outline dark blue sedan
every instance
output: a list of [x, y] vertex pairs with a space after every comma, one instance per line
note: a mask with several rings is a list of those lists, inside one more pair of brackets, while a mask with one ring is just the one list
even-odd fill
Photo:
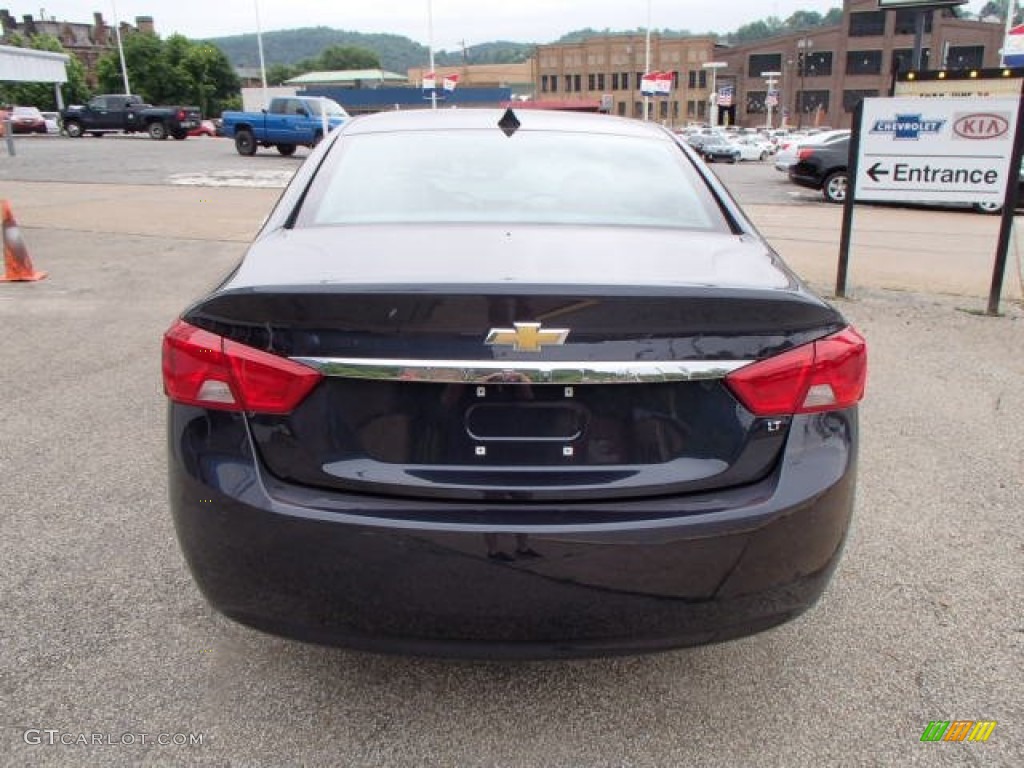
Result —
[[375, 650], [467, 656], [549, 657], [642, 652], [723, 640], [761, 631], [801, 614], [821, 596], [840, 557], [854, 503], [859, 414], [866, 373], [865, 342], [836, 309], [810, 292], [770, 248], [691, 148], [654, 124], [600, 115], [445, 109], [358, 117], [330, 135], [302, 166], [243, 260], [225, 281], [183, 312], [163, 338], [171, 507], [182, 550], [200, 589], [215, 608], [240, 622], [289, 637]]

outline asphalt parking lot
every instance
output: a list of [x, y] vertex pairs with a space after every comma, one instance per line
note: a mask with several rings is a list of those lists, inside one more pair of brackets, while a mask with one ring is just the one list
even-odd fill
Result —
[[[40, 139], [19, 142], [17, 158], [0, 155], [0, 197], [10, 200], [37, 267], [51, 274], [41, 283], [0, 286], [3, 535], [0, 544], [5, 580], [0, 673], [4, 719], [0, 763], [7, 765], [282, 765], [619, 766], [1024, 765], [1024, 432], [1024, 316], [1013, 258], [1001, 317], [982, 316], [997, 220], [962, 211], [858, 210], [852, 298], [839, 305], [870, 343], [870, 382], [862, 413], [860, 487], [854, 526], [840, 569], [820, 605], [800, 619], [761, 635], [714, 646], [641, 657], [565, 662], [487, 663], [379, 656], [289, 642], [237, 626], [213, 613], [195, 589], [177, 548], [166, 503], [159, 337], [178, 311], [231, 268], [302, 156], [282, 158], [272, 151], [241, 159], [227, 141], [152, 142], [143, 138]], [[831, 288], [839, 210], [792, 191], [769, 166], [715, 166], [769, 239], [823, 293]], [[987, 743], [921, 743], [921, 733], [932, 720], [994, 720], [998, 723]]]

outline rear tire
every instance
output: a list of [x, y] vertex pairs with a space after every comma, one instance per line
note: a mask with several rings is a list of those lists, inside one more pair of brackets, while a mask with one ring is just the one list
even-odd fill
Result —
[[176, 140], [184, 140], [188, 138], [188, 134], [187, 131], [179, 129], [179, 130], [173, 132], [172, 137]]
[[841, 204], [845, 202], [848, 192], [848, 176], [846, 171], [836, 171], [829, 174], [825, 179], [822, 190], [826, 201], [836, 204]]
[[85, 134], [81, 124], [77, 121], [71, 120], [73, 121], [66, 121], [64, 125], [64, 129], [67, 135], [72, 138], [80, 138]]
[[235, 135], [235, 146], [238, 153], [244, 156], [251, 156], [255, 154], [257, 150], [257, 144], [251, 131], [247, 129], [239, 129]]
[[277, 144], [276, 148], [279, 153], [284, 156], [291, 156], [295, 154], [296, 150], [296, 145], [290, 144]]
[[165, 140], [168, 136], [167, 126], [161, 121], [154, 121], [148, 125], [148, 133], [151, 139], [158, 140]]
[[992, 215], [1000, 213], [1003, 207], [1001, 203], [982, 202], [972, 204], [973, 211], [983, 214]]

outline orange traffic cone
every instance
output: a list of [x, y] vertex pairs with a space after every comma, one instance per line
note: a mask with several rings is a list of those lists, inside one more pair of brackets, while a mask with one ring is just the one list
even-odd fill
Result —
[[35, 272], [29, 254], [8, 201], [3, 199], [0, 203], [2, 207], [2, 226], [5, 274], [0, 277], [0, 282], [29, 281], [41, 280], [47, 276], [47, 272]]

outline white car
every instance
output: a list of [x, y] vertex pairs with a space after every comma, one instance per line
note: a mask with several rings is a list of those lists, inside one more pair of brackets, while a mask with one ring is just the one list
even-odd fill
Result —
[[60, 116], [58, 112], [47, 112], [40, 112], [46, 124], [47, 134], [52, 135], [61, 133], [60, 122]]
[[771, 153], [770, 148], [756, 138], [749, 136], [742, 136], [731, 141], [732, 143], [740, 152], [740, 160], [761, 161], [765, 160]]
[[844, 129], [838, 129], [801, 137], [792, 137], [788, 143], [780, 144], [775, 160], [774, 166], [776, 170], [788, 174], [789, 167], [797, 162], [797, 153], [800, 147], [810, 145], [827, 144], [850, 135], [850, 130]]

